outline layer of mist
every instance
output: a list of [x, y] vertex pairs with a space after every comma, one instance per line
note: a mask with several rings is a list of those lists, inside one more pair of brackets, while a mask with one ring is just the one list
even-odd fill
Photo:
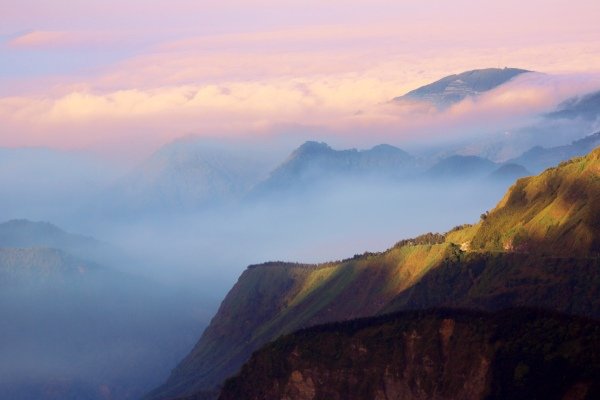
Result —
[[[192, 346], [227, 291], [247, 265], [277, 260], [313, 263], [346, 258], [365, 251], [382, 251], [402, 239], [428, 232], [444, 232], [459, 224], [477, 221], [480, 215], [494, 206], [514, 180], [589, 150], [600, 143], [599, 135], [590, 136], [598, 124], [583, 101], [563, 102], [561, 115], [531, 115], [533, 122], [509, 132], [498, 132], [493, 126], [473, 139], [472, 134], [453, 137], [440, 144], [393, 143], [362, 150], [336, 150], [323, 143], [258, 142], [254, 144], [189, 137], [168, 144], [132, 168], [83, 154], [62, 152], [46, 149], [0, 149], [0, 221], [11, 221], [0, 226], [0, 354], [0, 391], [15, 399], [134, 399], [161, 383]], [[579, 104], [585, 105], [582, 116], [576, 113]]]

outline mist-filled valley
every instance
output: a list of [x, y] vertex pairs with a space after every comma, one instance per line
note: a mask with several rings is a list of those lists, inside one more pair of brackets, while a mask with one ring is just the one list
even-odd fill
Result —
[[[484, 219], [518, 178], [534, 175], [571, 158], [585, 155], [600, 145], [598, 92], [568, 93], [544, 109], [484, 127], [468, 119], [446, 129], [438, 126], [458, 107], [474, 104], [499, 91], [519, 87], [513, 76], [536, 74], [521, 70], [510, 73], [501, 69], [450, 77], [442, 89], [434, 85], [392, 100], [384, 107], [397, 107], [398, 113], [415, 104], [429, 104], [432, 137], [380, 140], [375, 126], [372, 140], [343, 139], [329, 131], [311, 128], [304, 133], [239, 140], [190, 135], [167, 142], [139, 160], [119, 160], [97, 153], [22, 147], [0, 149], [0, 293], [0, 391], [12, 399], [106, 399], [119, 400], [138, 399], [167, 380], [170, 373], [192, 349], [229, 290], [248, 265], [272, 261], [320, 263], [388, 249], [400, 240], [430, 232], [442, 232]], [[475, 108], [471, 116], [485, 119], [487, 110]], [[453, 133], [462, 126], [467, 133]]]

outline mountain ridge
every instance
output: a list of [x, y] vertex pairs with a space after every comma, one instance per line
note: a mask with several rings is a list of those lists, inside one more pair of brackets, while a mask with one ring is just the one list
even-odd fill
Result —
[[[428, 234], [409, 240], [404, 240], [382, 253], [367, 253], [337, 262], [315, 265], [267, 263], [259, 267], [254, 266], [244, 271], [195, 347], [173, 372], [168, 381], [145, 398], [151, 399], [174, 398], [216, 388], [222, 380], [236, 372], [253, 351], [282, 334], [313, 325], [417, 308], [446, 306], [479, 308], [493, 310], [514, 306], [542, 307], [587, 316], [600, 317], [600, 259], [597, 253], [600, 229], [594, 228], [599, 214], [593, 201], [600, 196], [600, 147], [588, 155], [566, 162], [539, 175], [518, 180], [491, 212], [484, 214], [478, 224], [460, 226], [444, 234]], [[573, 244], [573, 252], [564, 253], [564, 243]], [[572, 192], [582, 186], [587, 188], [578, 197]], [[564, 296], [550, 295], [557, 292], [570, 293]], [[547, 234], [540, 239], [537, 234], [543, 230]], [[532, 246], [541, 245], [539, 251]]]
[[476, 96], [482, 93], [495, 88], [507, 82], [518, 75], [525, 73], [531, 73], [531, 71], [515, 68], [489, 68], [466, 71], [458, 74], [449, 75], [434, 82], [418, 88], [411, 91], [402, 96], [396, 97], [393, 101], [414, 100], [430, 102], [439, 108], [445, 108], [459, 102], [468, 97]]
[[547, 148], [536, 146], [530, 149], [517, 157], [507, 161], [507, 163], [514, 163], [522, 165], [526, 168], [534, 172], [540, 172], [550, 167], [568, 159], [585, 155], [591, 151], [600, 144], [600, 132], [596, 132], [577, 140], [573, 141], [569, 144], [565, 145]]
[[415, 172], [419, 161], [407, 152], [389, 144], [380, 144], [365, 150], [358, 150], [354, 148], [341, 150], [335, 150], [324, 142], [307, 141], [294, 150], [279, 166], [274, 169], [266, 179], [259, 183], [252, 189], [250, 197], [254, 198], [278, 192], [282, 193], [308, 190], [314, 187], [332, 182], [366, 178], [384, 180], [392, 180], [410, 176]]

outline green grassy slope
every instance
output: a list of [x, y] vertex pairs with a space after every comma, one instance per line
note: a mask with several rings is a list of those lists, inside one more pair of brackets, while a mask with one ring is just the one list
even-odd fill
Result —
[[400, 310], [442, 306], [472, 307], [493, 310], [517, 305], [549, 308], [583, 315], [600, 316], [600, 267], [598, 255], [600, 235], [600, 148], [585, 157], [575, 159], [534, 177], [519, 179], [502, 200], [479, 224], [459, 227], [444, 235], [428, 235], [400, 242], [388, 251], [373, 254], [369, 253], [346, 260], [313, 266], [279, 263], [249, 267], [226, 297], [213, 320], [194, 349], [173, 372], [167, 383], [149, 395], [148, 399], [169, 399], [203, 390], [214, 390], [224, 379], [237, 371], [256, 349], [279, 336], [304, 327]]
[[573, 159], [563, 163], [558, 167], [549, 169], [537, 176], [520, 179], [511, 188], [499, 204], [479, 225], [473, 236], [470, 247], [474, 250], [495, 251], [509, 251], [569, 256], [596, 255], [600, 253], [600, 166], [600, 149], [596, 149], [587, 156]]
[[315, 324], [373, 315], [404, 289], [415, 283], [430, 269], [449, 256], [452, 249], [447, 243], [434, 244], [406, 245], [393, 248], [383, 253], [365, 255], [342, 261], [318, 265], [308, 265], [281, 263], [269, 263], [248, 268], [225, 298], [216, 315], [196, 346], [172, 373], [167, 383], [149, 394], [148, 398], [171, 398], [199, 390], [214, 388], [239, 368], [257, 348], [279, 336], [297, 329]]

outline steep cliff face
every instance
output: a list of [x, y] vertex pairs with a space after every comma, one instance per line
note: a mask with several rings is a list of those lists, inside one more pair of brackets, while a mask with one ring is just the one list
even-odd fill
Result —
[[417, 281], [427, 271], [452, 253], [453, 247], [445, 243], [397, 246], [383, 254], [367, 254], [342, 261], [319, 265], [309, 265], [282, 263], [269, 263], [248, 268], [225, 298], [213, 320], [192, 351], [173, 372], [165, 384], [149, 394], [148, 398], [165, 399], [191, 394], [196, 391], [216, 388], [225, 378], [233, 375], [256, 349], [281, 335], [305, 327], [322, 323], [374, 315], [406, 288]]
[[248, 268], [227, 296], [213, 320], [194, 349], [173, 372], [167, 383], [149, 395], [149, 399], [168, 399], [191, 395], [203, 390], [215, 390], [223, 380], [237, 371], [256, 349], [283, 334], [318, 324], [370, 316], [404, 310], [437, 307], [464, 307], [489, 310], [518, 306], [540, 307], [587, 316], [600, 317], [600, 260], [598, 253], [600, 238], [600, 148], [586, 156], [565, 163], [538, 176], [519, 180], [500, 203], [476, 225], [459, 227], [443, 235], [428, 235], [401, 242], [383, 253], [368, 253], [346, 260], [313, 266], [273, 263]]
[[432, 311], [405, 313], [310, 328], [279, 339], [255, 353], [239, 375], [227, 381], [220, 396], [220, 400], [286, 400], [441, 399], [593, 399], [600, 395], [600, 353], [585, 350], [600, 347], [600, 322], [523, 309], [515, 309], [493, 314], [458, 311]]

